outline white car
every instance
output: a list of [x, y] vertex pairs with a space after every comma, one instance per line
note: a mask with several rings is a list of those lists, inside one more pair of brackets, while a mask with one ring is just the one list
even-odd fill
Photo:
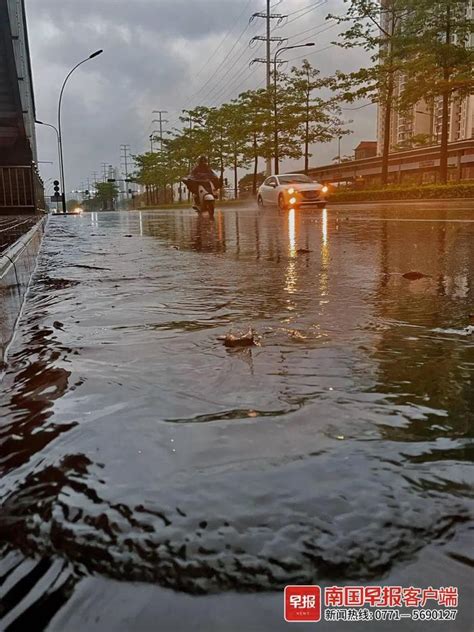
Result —
[[302, 207], [318, 205], [324, 205], [326, 202], [326, 195], [328, 191], [328, 187], [314, 181], [304, 174], [282, 174], [268, 177], [259, 188], [257, 198], [258, 204], [261, 208], [266, 205], [278, 205], [279, 209], [284, 209], [292, 207]]

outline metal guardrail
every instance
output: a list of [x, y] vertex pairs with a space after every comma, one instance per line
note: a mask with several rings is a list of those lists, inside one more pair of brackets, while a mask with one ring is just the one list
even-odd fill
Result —
[[0, 255], [4, 252], [17, 241], [27, 233], [32, 228], [38, 223], [38, 216], [0, 216]]
[[0, 209], [4, 208], [13, 209], [17, 208], [22, 209], [28, 208], [35, 209], [35, 201], [33, 181], [33, 174], [31, 166], [2, 166], [0, 169]]

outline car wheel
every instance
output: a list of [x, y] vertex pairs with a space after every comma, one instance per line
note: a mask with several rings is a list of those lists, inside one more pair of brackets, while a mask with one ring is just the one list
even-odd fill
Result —
[[263, 208], [264, 206], [263, 200], [261, 195], [258, 195], [257, 199], [257, 203], [259, 208]]
[[278, 198], [278, 206], [280, 210], [286, 210], [286, 205], [283, 194], [280, 193], [279, 197]]

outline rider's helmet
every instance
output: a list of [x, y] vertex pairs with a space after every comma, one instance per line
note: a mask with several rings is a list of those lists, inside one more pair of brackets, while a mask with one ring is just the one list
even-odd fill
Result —
[[201, 165], [206, 165], [208, 164], [208, 160], [206, 156], [204, 155], [200, 155], [198, 159], [198, 164]]

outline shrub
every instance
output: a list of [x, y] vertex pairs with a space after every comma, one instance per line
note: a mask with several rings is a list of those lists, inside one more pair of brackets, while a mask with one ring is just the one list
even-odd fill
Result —
[[392, 186], [370, 190], [336, 191], [329, 196], [329, 201], [336, 202], [353, 202], [395, 200], [428, 200], [459, 199], [474, 198], [474, 183], [456, 183], [458, 184], [436, 185], [408, 186]]

